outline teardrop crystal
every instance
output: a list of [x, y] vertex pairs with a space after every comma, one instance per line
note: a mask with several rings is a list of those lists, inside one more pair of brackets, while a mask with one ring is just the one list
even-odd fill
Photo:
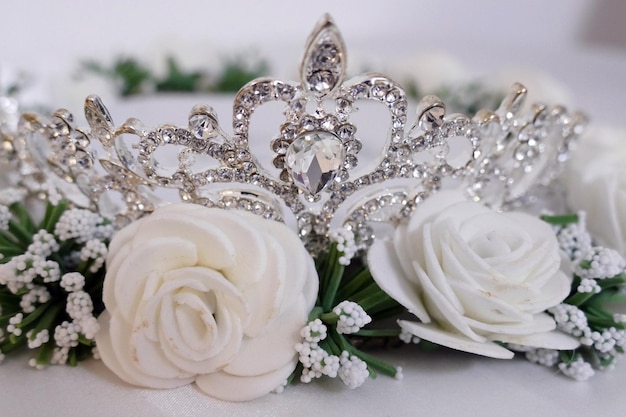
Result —
[[305, 132], [296, 138], [287, 150], [286, 157], [286, 165], [296, 186], [310, 195], [314, 195], [320, 192], [328, 183], [334, 179], [338, 171], [342, 167], [345, 156], [345, 150], [340, 139], [332, 133], [324, 131]]

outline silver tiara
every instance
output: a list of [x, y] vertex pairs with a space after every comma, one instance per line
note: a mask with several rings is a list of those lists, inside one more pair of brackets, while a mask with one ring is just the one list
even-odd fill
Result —
[[[418, 102], [414, 120], [408, 115], [409, 102], [405, 89], [384, 75], [369, 72], [346, 80], [347, 57], [343, 39], [329, 16], [323, 17], [308, 40], [300, 68], [299, 83], [261, 77], [242, 87], [234, 98], [231, 135], [220, 127], [217, 115], [209, 105], [193, 106], [186, 126], [162, 125], [149, 129], [136, 119], [130, 119], [118, 127], [97, 95], [86, 98], [85, 115], [90, 129], [76, 128], [72, 114], [62, 108], [48, 117], [32, 114], [22, 114], [17, 133], [3, 133], [3, 151], [19, 174], [19, 185], [32, 194], [57, 195], [68, 199], [77, 206], [92, 208], [123, 225], [171, 201], [176, 200], [229, 209], [240, 209], [292, 225], [312, 251], [324, 244], [329, 231], [340, 226], [354, 230], [358, 245], [367, 246], [373, 238], [373, 224], [401, 221], [435, 191], [450, 184], [464, 187], [473, 198], [501, 208], [529, 198], [536, 186], [547, 184], [556, 177], [586, 119], [579, 113], [570, 114], [561, 106], [550, 107], [542, 105], [523, 106], [527, 89], [515, 83], [497, 110], [480, 110], [475, 115], [447, 114], [444, 103], [437, 96], [426, 96]], [[352, 116], [365, 101], [387, 108], [390, 128], [379, 153], [366, 156], [359, 127]], [[251, 137], [250, 128], [253, 113], [269, 102], [282, 102], [284, 119], [269, 137]], [[262, 164], [249, 147], [250, 140], [268, 143], [272, 163]]]

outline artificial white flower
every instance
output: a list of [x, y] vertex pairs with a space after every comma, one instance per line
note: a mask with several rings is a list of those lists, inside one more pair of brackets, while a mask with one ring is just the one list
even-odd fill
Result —
[[557, 241], [551, 227], [536, 217], [521, 213], [497, 213], [478, 203], [468, 201], [460, 191], [441, 191], [421, 204], [407, 224], [398, 226], [393, 241], [376, 241], [368, 254], [369, 269], [380, 287], [419, 318], [421, 322], [399, 321], [402, 329], [420, 338], [455, 349], [497, 358], [511, 358], [514, 353], [494, 342], [501, 342], [555, 349], [573, 349], [579, 345], [574, 339], [554, 331], [556, 322], [544, 311], [560, 303], [570, 292], [570, 280], [560, 269], [561, 258]]
[[626, 163], [626, 129], [595, 128], [583, 136], [566, 169], [564, 180], [567, 190], [568, 203], [573, 210], [582, 210], [586, 212], [587, 228], [595, 238], [604, 246], [611, 247], [626, 256]]
[[194, 381], [201, 390], [216, 398], [234, 401], [250, 400], [269, 393], [284, 382], [296, 367], [298, 356], [293, 347], [301, 340], [300, 332], [317, 297], [318, 280], [313, 261], [296, 234], [282, 224], [245, 213], [236, 213], [189, 204], [177, 204], [158, 209], [151, 215], [135, 222], [116, 234], [109, 247], [103, 297], [107, 311], [98, 318], [102, 328], [96, 337], [99, 353], [104, 363], [123, 380], [135, 385], [157, 388], [174, 388]]

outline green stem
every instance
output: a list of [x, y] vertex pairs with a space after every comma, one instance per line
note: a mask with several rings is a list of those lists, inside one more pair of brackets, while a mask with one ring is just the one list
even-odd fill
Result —
[[36, 358], [36, 363], [40, 365], [45, 365], [49, 364], [52, 357], [55, 345], [54, 341], [52, 340], [47, 343], [42, 345], [39, 349], [38, 354]]
[[574, 213], [569, 214], [554, 216], [544, 215], [540, 217], [542, 220], [550, 224], [559, 226], [563, 226], [574, 223], [578, 223], [579, 219], [578, 215]]
[[339, 321], [339, 316], [333, 312], [327, 312], [329, 313], [324, 313], [319, 316], [319, 317], [323, 322], [327, 324], [334, 325]]
[[69, 202], [66, 200], [61, 200], [57, 205], [52, 207], [48, 214], [48, 206], [46, 211], [46, 215], [42, 221], [40, 229], [44, 229], [50, 233], [53, 233], [57, 222], [69, 206]]
[[14, 203], [10, 208], [11, 212], [18, 218], [19, 223], [23, 225], [26, 230], [32, 234], [36, 232], [36, 227], [31, 218], [30, 215], [22, 203]]
[[397, 368], [382, 361], [371, 355], [367, 354], [362, 351], [352, 347], [351, 353], [367, 363], [368, 367], [372, 368], [376, 371], [383, 374], [394, 378], [397, 374]]
[[[358, 357], [362, 360], [367, 363], [368, 367], [375, 371], [392, 377], [396, 377], [397, 370], [396, 368], [382, 361], [371, 355], [367, 354], [348, 343], [344, 337], [335, 331], [331, 331], [329, 337], [334, 341], [339, 344], [342, 349], [348, 351], [349, 353]], [[371, 377], [374, 378], [375, 374], [370, 371]]]
[[49, 305], [50, 304], [42, 304], [29, 314], [19, 323], [18, 327], [24, 329], [26, 328], [37, 319], [48, 309]]
[[20, 223], [12, 220], [9, 220], [9, 230], [17, 240], [16, 245], [17, 245], [25, 251], [32, 242], [32, 234], [27, 231]]
[[602, 290], [608, 289], [614, 287], [619, 287], [626, 283], [626, 275], [622, 274], [620, 274], [612, 278], [609, 278], [595, 281], [599, 284], [598, 285], [602, 288]]
[[335, 248], [337, 244], [333, 244], [333, 249], [331, 249], [333, 256], [331, 256], [331, 262], [332, 260], [330, 278], [322, 300], [322, 308], [326, 311], [330, 310], [333, 306], [335, 302], [335, 298], [338, 290], [340, 286], [341, 280], [345, 267], [338, 262], [338, 253]]
[[0, 244], [3, 246], [13, 247], [18, 243], [15, 238], [4, 230], [0, 230]]
[[355, 334], [356, 336], [371, 337], [396, 337], [400, 335], [402, 329], [361, 329]]
[[564, 301], [565, 303], [579, 307], [580, 306], [590, 299], [596, 294], [592, 292], [588, 293], [581, 293], [577, 292], [569, 297]]
[[349, 299], [355, 294], [371, 282], [372, 278], [370, 271], [367, 269], [363, 269], [351, 280], [346, 283], [339, 291], [337, 295], [337, 299], [345, 300]]
[[[48, 314], [44, 315], [35, 327], [32, 334], [37, 335], [41, 330], [47, 329], [53, 333], [53, 329], [50, 328], [54, 322], [57, 318], [60, 311], [64, 309], [64, 303], [59, 302], [51, 306]], [[49, 335], [52, 336], [52, 334]]]
[[315, 320], [315, 319], [320, 317], [320, 316], [323, 312], [323, 310], [321, 306], [315, 306], [309, 314], [308, 318], [308, 322]]

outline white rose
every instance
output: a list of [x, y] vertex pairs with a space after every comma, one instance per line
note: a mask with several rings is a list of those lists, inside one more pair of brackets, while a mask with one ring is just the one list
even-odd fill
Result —
[[537, 218], [523, 213], [497, 213], [478, 203], [467, 201], [461, 192], [444, 190], [430, 198], [415, 211], [408, 224], [399, 226], [392, 241], [378, 241], [369, 249], [368, 262], [372, 275], [381, 288], [419, 318], [421, 323], [399, 321], [403, 329], [420, 338], [455, 349], [497, 358], [511, 358], [514, 354], [494, 341], [557, 349], [573, 349], [578, 345], [575, 340], [555, 331], [555, 321], [543, 311], [563, 301], [570, 291], [570, 280], [560, 269], [561, 260], [557, 241], [549, 225]]
[[600, 243], [619, 251], [622, 255], [626, 255], [626, 131], [622, 130], [606, 128], [595, 128], [583, 137], [567, 166], [564, 178], [564, 182], [566, 186], [568, 203], [571, 209], [578, 211], [586, 211], [587, 228]]
[[95, 340], [103, 361], [119, 377], [131, 384], [155, 388], [173, 388], [195, 381], [201, 390], [216, 398], [233, 401], [245, 401], [265, 395], [283, 383], [296, 367], [297, 358], [294, 346], [301, 338], [299, 334], [317, 297], [318, 279], [312, 259], [297, 236], [283, 224], [244, 213], [235, 213], [188, 204], [177, 204], [158, 209], [151, 215], [134, 223], [117, 233], [110, 245], [103, 294], [106, 311], [98, 318], [102, 329]]

